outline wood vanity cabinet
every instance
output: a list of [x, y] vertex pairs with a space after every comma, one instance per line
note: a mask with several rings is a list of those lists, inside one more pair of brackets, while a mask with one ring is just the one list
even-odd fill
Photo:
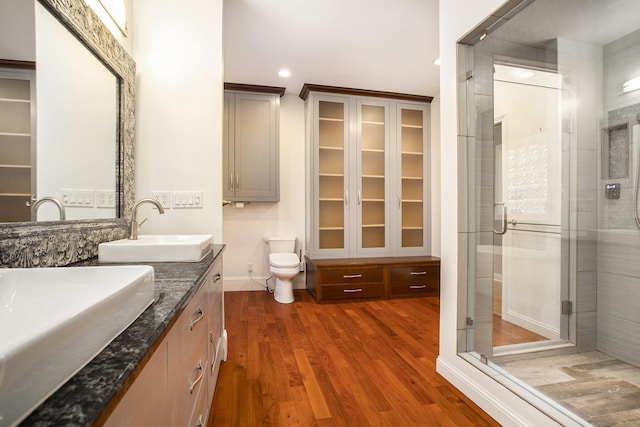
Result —
[[226, 334], [224, 330], [223, 290], [222, 273], [222, 258], [219, 257], [206, 275], [203, 282], [168, 331], [163, 339], [108, 418], [104, 426], [115, 426], [151, 425], [156, 426], [206, 426], [220, 364], [226, 357]]
[[208, 365], [206, 340], [207, 336], [207, 317], [210, 313], [207, 306], [206, 291], [207, 283], [205, 283], [188, 304], [169, 333], [168, 338], [169, 345], [168, 352], [169, 401], [175, 404], [170, 405], [169, 425], [182, 426], [193, 426], [192, 418], [202, 386], [207, 380], [206, 374]]
[[224, 293], [222, 275], [222, 262], [218, 261], [214, 265], [206, 285], [207, 287], [209, 311], [207, 337], [207, 352], [209, 361], [206, 374], [208, 376], [207, 385], [207, 399], [212, 402], [221, 361], [226, 360], [226, 333], [224, 327], [224, 311], [219, 308], [224, 306]]
[[123, 427], [151, 425], [156, 426], [168, 426], [168, 382], [167, 359], [167, 340], [163, 340], [146, 364], [124, 396], [118, 403], [103, 426]]
[[313, 295], [317, 302], [331, 302], [358, 299], [372, 299], [395, 298], [438, 295], [440, 280], [440, 261], [438, 257], [424, 256], [408, 257], [347, 258], [341, 259], [314, 259], [306, 256], [306, 288]]

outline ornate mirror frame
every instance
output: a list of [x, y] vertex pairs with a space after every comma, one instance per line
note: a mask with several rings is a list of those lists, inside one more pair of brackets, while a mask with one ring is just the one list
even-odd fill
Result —
[[118, 164], [116, 168], [117, 192], [119, 199], [118, 218], [113, 219], [57, 221], [4, 224], [0, 225], [0, 267], [39, 267], [62, 266], [96, 256], [99, 243], [123, 238], [127, 236], [128, 225], [126, 220], [130, 213], [134, 203], [135, 171], [135, 62], [125, 50], [84, 0], [37, 0], [47, 9], [118, 77], [120, 86], [119, 135]]

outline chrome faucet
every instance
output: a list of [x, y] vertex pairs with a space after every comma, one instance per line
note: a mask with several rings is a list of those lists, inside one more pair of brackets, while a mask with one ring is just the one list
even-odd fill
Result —
[[65, 220], [65, 209], [61, 201], [54, 197], [44, 197], [35, 201], [31, 206], [31, 213], [35, 220], [37, 217], [37, 211], [40, 206], [41, 205], [46, 202], [51, 202], [55, 204], [58, 208], [60, 216], [59, 220]]
[[135, 204], [132, 210], [131, 216], [130, 229], [130, 234], [128, 238], [130, 240], [138, 240], [138, 227], [144, 223], [146, 219], [139, 224], [137, 222], [137, 211], [140, 206], [147, 203], [155, 205], [158, 209], [160, 214], [164, 214], [164, 209], [160, 203], [156, 199], [147, 198], [146, 199], [142, 199]]

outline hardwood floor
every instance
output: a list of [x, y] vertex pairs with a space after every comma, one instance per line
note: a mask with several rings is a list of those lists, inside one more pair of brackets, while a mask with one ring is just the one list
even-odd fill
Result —
[[208, 426], [457, 426], [498, 426], [496, 422], [435, 372], [435, 361], [438, 351], [439, 298], [435, 297], [319, 305], [304, 291], [295, 291], [296, 302], [292, 304], [278, 304], [270, 293], [259, 292], [230, 292], [225, 294], [225, 312], [229, 343], [228, 361], [222, 363]]
[[499, 316], [494, 314], [493, 317], [493, 346], [499, 346], [517, 344], [541, 341], [547, 340], [547, 338], [511, 323], [504, 320]]

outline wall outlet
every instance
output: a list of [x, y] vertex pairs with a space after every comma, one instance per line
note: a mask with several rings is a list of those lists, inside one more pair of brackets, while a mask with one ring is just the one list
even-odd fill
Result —
[[95, 190], [95, 206], [98, 208], [115, 208], [116, 204], [116, 192], [111, 190]]
[[152, 191], [152, 198], [157, 201], [161, 204], [163, 208], [168, 209], [172, 208], [171, 207], [171, 192], [169, 191]]
[[253, 263], [249, 262], [247, 265], [247, 271], [250, 273], [254, 272], [253, 271], [253, 267], [254, 269]]

